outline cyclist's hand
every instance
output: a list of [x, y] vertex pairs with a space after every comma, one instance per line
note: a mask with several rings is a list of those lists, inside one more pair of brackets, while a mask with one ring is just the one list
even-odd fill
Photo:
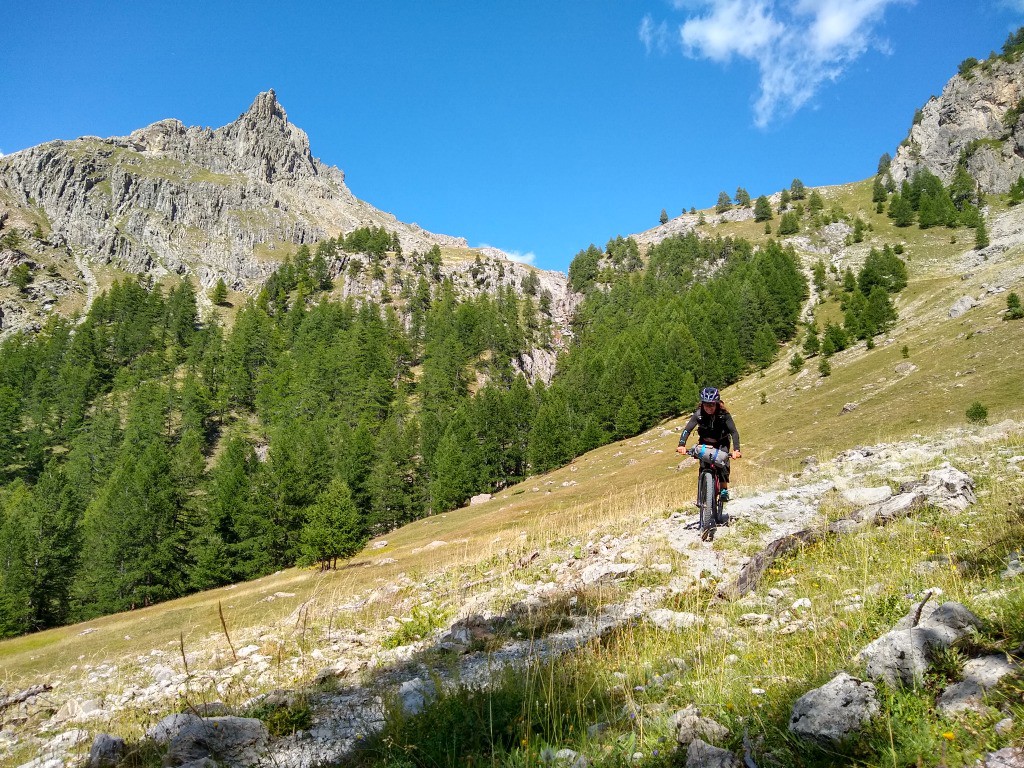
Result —
[[676, 451], [677, 453], [684, 454], [686, 453], [686, 449], [683, 445], [678, 445]]
[[742, 454], [739, 450], [736, 450], [732, 451], [731, 456], [733, 459], [737, 459], [742, 458]]

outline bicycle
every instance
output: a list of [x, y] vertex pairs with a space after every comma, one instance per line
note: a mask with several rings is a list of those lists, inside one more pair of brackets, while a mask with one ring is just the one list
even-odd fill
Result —
[[702, 541], [713, 541], [717, 525], [727, 526], [729, 521], [721, 496], [720, 478], [718, 469], [728, 465], [730, 453], [709, 445], [699, 444], [685, 451], [689, 455], [700, 462], [698, 477], [698, 491], [696, 505], [699, 510], [699, 526]]

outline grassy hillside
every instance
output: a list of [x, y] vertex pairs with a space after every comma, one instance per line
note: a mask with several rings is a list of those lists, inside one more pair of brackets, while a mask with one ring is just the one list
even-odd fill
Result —
[[[6, 690], [61, 677], [65, 691], [74, 691], [95, 668], [113, 664], [126, 685], [151, 651], [227, 650], [218, 607], [222, 608], [234, 647], [251, 641], [278, 658], [276, 673], [224, 698], [236, 705], [265, 687], [308, 684], [320, 664], [311, 654], [314, 629], [328, 626], [364, 630], [399, 626], [393, 617], [418, 616], [424, 632], [460, 611], [467, 600], [496, 588], [489, 604], [508, 602], [516, 581], [546, 580], [545, 568], [584, 543], [689, 509], [695, 478], [691, 466], [680, 472], [675, 451], [680, 419], [579, 457], [571, 465], [504, 490], [485, 503], [418, 521], [372, 544], [336, 572], [289, 569], [256, 581], [0, 643]], [[745, 730], [765, 738], [777, 764], [828, 764], [830, 755], [804, 752], [784, 733], [788, 707], [799, 693], [828, 679], [859, 647], [899, 618], [904, 596], [934, 586], [977, 607], [977, 595], [1000, 588], [997, 570], [1024, 525], [1018, 500], [1024, 484], [982, 460], [997, 449], [1008, 455], [1024, 452], [1021, 435], [976, 447], [966, 439], [954, 459], [978, 472], [984, 496], [976, 512], [966, 520], [932, 512], [917, 521], [813, 547], [772, 573], [764, 589], [779, 585], [792, 597], [808, 596], [815, 607], [814, 630], [786, 638], [749, 627], [723, 641], [713, 633], [714, 623], [672, 634], [640, 626], [621, 631], [561, 664], [539, 665], [531, 675], [504, 683], [560, 711], [541, 717], [512, 764], [531, 764], [553, 742], [584, 746], [578, 730], [630, 705], [644, 719], [695, 701], [731, 728], [736, 749]], [[741, 499], [758, 488], [784, 487], [805, 456], [827, 459], [852, 446], [900, 440], [966, 426], [965, 409], [975, 399], [988, 407], [989, 421], [1024, 420], [1024, 324], [1002, 321], [1005, 293], [990, 295], [957, 320], [947, 316], [954, 300], [995, 284], [1024, 293], [1024, 247], [1018, 245], [983, 260], [972, 256], [970, 231], [897, 229], [870, 207], [870, 182], [822, 190], [827, 200], [871, 223], [866, 242], [830, 253], [805, 252], [808, 265], [818, 258], [857, 265], [871, 245], [903, 242], [911, 280], [899, 299], [900, 322], [872, 351], [861, 343], [832, 357], [832, 376], [821, 378], [812, 359], [799, 374], [788, 373], [789, 349], [764, 374], [748, 377], [723, 393], [741, 431], [745, 459], [734, 463], [733, 486]], [[858, 758], [869, 764], [904, 765], [923, 755], [925, 764], [958, 764], [997, 744], [984, 718], [952, 724], [936, 718], [922, 696], [898, 694], [885, 701], [893, 728], [872, 734]], [[597, 746], [611, 765], [637, 751], [650, 764], [661, 764], [667, 733], [662, 726], [632, 728], [615, 718], [611, 738]], [[985, 644], [996, 649], [1024, 639], [1019, 620], [1024, 601], [1019, 584], [991, 603]], [[738, 626], [752, 604], [710, 605], [707, 590], [681, 593], [672, 609], [720, 616], [719, 626]], [[878, 584], [863, 617], [843, 612], [843, 598]], [[714, 546], [743, 549], [758, 538], [738, 520], [735, 533]], [[938, 554], [968, 566], [917, 572], [913, 566]], [[428, 736], [396, 720], [392, 737], [397, 745]], [[763, 239], [750, 222], [722, 224], [715, 231]], [[442, 700], [435, 709], [436, 723], [453, 725], [456, 700]], [[141, 723], [127, 718], [105, 728], [137, 736]], [[595, 605], [621, 596], [611, 588], [585, 597]], [[537, 550], [536, 564], [517, 571], [511, 564]], [[684, 670], [663, 686], [650, 680], [671, 669]], [[1014, 701], [1020, 739], [1020, 690], [1001, 694]], [[1011, 231], [1016, 212], [997, 211]], [[581, 705], [596, 690], [593, 708]]]

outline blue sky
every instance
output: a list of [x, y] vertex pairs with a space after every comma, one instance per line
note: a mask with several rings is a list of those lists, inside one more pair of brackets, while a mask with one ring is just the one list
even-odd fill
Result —
[[835, 184], [869, 177], [883, 151], [896, 152], [917, 107], [939, 92], [965, 56], [984, 57], [1024, 22], [1024, 0], [650, 0], [550, 2], [263, 2], [23, 2], [14, 0], [5, 7], [0, 66], [0, 152], [9, 153], [55, 138], [122, 135], [162, 118], [175, 117], [190, 125], [222, 126], [236, 118], [261, 90], [274, 88], [291, 121], [309, 133], [313, 154], [343, 169], [354, 194], [408, 222], [519, 254], [545, 268], [564, 270], [578, 249], [656, 225], [660, 211], [711, 206], [721, 190], [771, 194], [797, 177], [809, 185]]

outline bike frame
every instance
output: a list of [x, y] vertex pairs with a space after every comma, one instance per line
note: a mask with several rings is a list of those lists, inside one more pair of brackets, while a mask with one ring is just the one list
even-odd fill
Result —
[[[700, 444], [687, 452], [691, 456], [698, 459], [700, 465], [698, 473], [697, 505], [699, 512], [699, 525], [701, 529], [703, 540], [711, 540], [714, 534], [714, 529], [720, 524], [726, 524], [723, 513], [723, 505], [720, 498], [721, 488], [721, 479], [718, 468], [715, 464], [696, 455]], [[710, 522], [706, 524], [702, 500], [702, 490], [705, 485], [705, 474], [710, 474], [712, 478], [712, 496], [710, 500], [711, 516]]]

